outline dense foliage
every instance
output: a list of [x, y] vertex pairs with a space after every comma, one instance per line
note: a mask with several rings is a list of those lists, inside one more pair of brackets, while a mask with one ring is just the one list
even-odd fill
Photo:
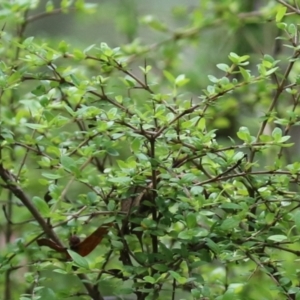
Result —
[[[122, 299], [300, 299], [299, 270], [300, 245], [299, 148], [300, 83], [299, 70], [300, 46], [296, 21], [300, 13], [295, 1], [200, 1], [191, 6], [185, 3], [172, 8], [173, 19], [165, 22], [154, 15], [137, 16], [133, 1], [123, 1], [127, 6], [116, 12], [115, 26], [124, 39], [115, 47], [104, 41], [91, 45], [71, 45], [67, 38], [59, 40], [38, 35], [29, 36], [26, 30], [31, 24], [58, 14], [98, 14], [97, 6], [83, 1], [53, 1], [2, 0], [0, 7], [1, 32], [0, 47], [0, 179], [2, 214], [0, 221], [0, 291], [2, 299], [104, 299], [104, 295], [113, 295]], [[226, 32], [233, 32], [235, 38], [225, 47], [229, 53], [221, 53], [211, 39], [221, 41]], [[97, 4], [104, 14], [113, 3]], [[215, 67], [208, 72], [208, 60], [213, 57]], [[264, 45], [264, 31], [268, 37], [268, 43]], [[153, 33], [145, 33], [148, 27]]]

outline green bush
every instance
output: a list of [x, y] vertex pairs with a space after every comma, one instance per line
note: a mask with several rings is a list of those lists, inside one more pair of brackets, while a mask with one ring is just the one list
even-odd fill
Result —
[[[4, 1], [0, 5], [0, 19], [3, 25], [0, 43], [1, 60], [0, 65], [0, 184], [3, 209], [0, 240], [0, 291], [2, 299], [104, 299], [104, 295], [113, 295], [122, 299], [300, 299], [298, 251], [300, 230], [299, 163], [299, 66], [300, 47], [297, 20], [300, 10], [293, 1], [247, 1], [201, 1], [194, 6], [180, 5], [172, 7], [172, 19], [167, 16], [163, 22], [156, 14], [138, 15], [137, 2], [125, 0], [118, 9], [110, 2], [99, 3], [99, 7], [81, 0], [40, 3], [32, 0]], [[76, 36], [59, 39], [26, 34], [32, 24], [48, 16], [76, 14], [80, 17], [101, 12], [103, 17], [111, 12], [116, 29], [127, 42], [115, 41], [117, 48], [103, 41], [92, 45], [70, 44]], [[230, 31], [235, 37], [222, 48], [217, 48], [214, 39], [222, 42]], [[210, 60], [217, 66], [211, 71]], [[73, 26], [81, 26], [79, 18]], [[264, 44], [264, 36], [268, 36], [268, 43]]]

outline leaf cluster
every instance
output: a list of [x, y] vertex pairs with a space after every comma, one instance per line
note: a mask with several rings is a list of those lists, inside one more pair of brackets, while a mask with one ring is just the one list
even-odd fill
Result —
[[[293, 130], [299, 130], [299, 77], [294, 75], [299, 65], [300, 47], [297, 28], [292, 17], [300, 14], [299, 8], [283, 1], [270, 1], [271, 10], [268, 15], [262, 10], [245, 17], [239, 14], [230, 26], [235, 27], [245, 19], [271, 20], [272, 25], [280, 30], [279, 39], [292, 53], [283, 56], [262, 54], [254, 69], [251, 54], [230, 52], [225, 61], [217, 64], [213, 75], [208, 74], [209, 84], [196, 94], [190, 92], [194, 79], [175, 68], [182, 47], [194, 42], [202, 28], [232, 19], [238, 4], [228, 6], [225, 15], [221, 5], [215, 7], [213, 18], [201, 16], [201, 9], [211, 1], [203, 1], [191, 16], [190, 27], [173, 30], [152, 16], [142, 18], [141, 23], [159, 33], [167, 34], [168, 38], [156, 44], [142, 45], [138, 39], [117, 48], [103, 42], [83, 48], [73, 47], [65, 41], [42, 41], [37, 37], [26, 37], [25, 30], [28, 24], [49, 15], [74, 11], [93, 12], [94, 6], [82, 1], [62, 1], [57, 9], [50, 0], [41, 14], [32, 14], [39, 1], [5, 1], [0, 10], [9, 22], [1, 31], [0, 47], [3, 58], [0, 63], [0, 187], [4, 217], [0, 224], [4, 231], [5, 245], [0, 253], [0, 273], [5, 274], [3, 293], [7, 300], [12, 299], [12, 275], [18, 270], [26, 269], [25, 282], [18, 279], [24, 289], [19, 293], [20, 299], [59, 299], [65, 297], [85, 297], [101, 300], [106, 293], [124, 297], [134, 295], [138, 299], [178, 299], [182, 292], [190, 299], [253, 299], [258, 296], [252, 290], [256, 288], [265, 299], [300, 299], [300, 288], [298, 282], [299, 230], [299, 184], [300, 166], [294, 144]], [[234, 136], [226, 137], [220, 135], [213, 121], [222, 110], [232, 110], [232, 105], [242, 110], [254, 106], [250, 121], [242, 121]], [[75, 242], [81, 247], [68, 246], [66, 241], [75, 235], [93, 243]], [[68, 279], [76, 277], [84, 285], [68, 284]], [[61, 276], [66, 285], [55, 285], [55, 276]], [[180, 17], [184, 8], [178, 7], [174, 14]], [[134, 30], [128, 26], [129, 36]]]

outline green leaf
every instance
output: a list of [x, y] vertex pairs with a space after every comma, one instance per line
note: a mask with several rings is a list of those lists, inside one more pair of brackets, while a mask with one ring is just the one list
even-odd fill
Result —
[[114, 183], [127, 184], [131, 182], [132, 180], [132, 178], [123, 176], [121, 177], [119, 177], [109, 178], [108, 181]]
[[283, 235], [272, 235], [268, 237], [268, 239], [276, 242], [281, 242], [285, 240], [287, 240], [287, 236]]
[[63, 177], [62, 175], [51, 173], [47, 173], [43, 172], [42, 175], [43, 176], [49, 179], [56, 180], [54, 179], [59, 179]]
[[234, 228], [237, 228], [239, 226], [240, 220], [237, 219], [233, 217], [229, 217], [223, 221], [221, 225], [221, 228], [226, 231], [230, 230]]
[[278, 8], [278, 10], [276, 14], [276, 23], [280, 22], [285, 15], [286, 14], [287, 8], [286, 6], [280, 5]]
[[218, 64], [217, 63], [217, 68], [225, 72], [229, 72], [230, 71], [230, 67], [226, 64], [222, 63]]
[[238, 161], [244, 158], [245, 157], [245, 153], [241, 152], [237, 152], [237, 154], [236, 152], [233, 158], [233, 161]]
[[28, 46], [32, 44], [34, 39], [34, 37], [30, 37], [26, 38], [23, 42], [23, 45], [27, 47]]
[[79, 49], [75, 49], [73, 52], [74, 58], [77, 60], [81, 60], [85, 59], [86, 55], [80, 50]]
[[152, 284], [153, 284], [157, 281], [152, 277], [150, 276], [146, 276], [142, 278], [144, 279], [144, 281], [148, 282]]
[[241, 76], [242, 74], [244, 80], [247, 81], [251, 78], [251, 75], [249, 70], [245, 70], [244, 68], [240, 67], [239, 68], [239, 69], [241, 73]]
[[40, 129], [44, 129], [48, 127], [47, 126], [42, 124], [30, 123], [25, 123], [24, 125], [29, 128], [36, 130]]
[[180, 284], [184, 284], [188, 281], [187, 280], [186, 278], [181, 276], [181, 275], [174, 271], [169, 271], [170, 275]]
[[85, 54], [95, 47], [97, 45], [93, 44], [89, 46], [83, 50], [84, 55]]
[[119, 153], [116, 149], [112, 148], [107, 148], [106, 150], [109, 155], [112, 156], [119, 156]]
[[234, 64], [239, 65], [243, 65], [242, 63], [249, 59], [249, 55], [240, 56], [235, 53], [231, 52], [228, 57], [229, 57], [229, 58]]
[[46, 12], [49, 13], [53, 11], [54, 9], [54, 5], [52, 1], [47, 1], [46, 5], [45, 9], [46, 7]]
[[279, 127], [275, 127], [273, 131], [272, 132], [272, 136], [276, 142], [277, 141], [280, 140], [282, 136], [282, 131]]
[[186, 217], [186, 223], [188, 228], [194, 228], [197, 224], [197, 215], [198, 214], [194, 213], [191, 212], [187, 214]]
[[237, 132], [237, 136], [242, 140], [245, 142], [250, 143], [251, 143], [251, 138], [249, 130], [247, 127], [240, 127], [239, 131]]
[[65, 169], [71, 172], [74, 167], [76, 167], [76, 164], [72, 157], [66, 156], [62, 156], [61, 159], [61, 163], [64, 168]]
[[192, 195], [201, 195], [203, 192], [203, 187], [201, 186], [193, 186], [190, 191]]
[[187, 229], [182, 231], [178, 234], [178, 238], [185, 240], [191, 240], [196, 237], [204, 237], [208, 235], [208, 230], [204, 228], [200, 227], [195, 227], [197, 228]]
[[155, 17], [151, 15], [146, 15], [148, 16], [143, 17], [141, 21], [143, 21], [141, 22], [150, 26], [148, 27], [150, 27], [158, 31], [164, 32], [167, 31], [167, 28], [165, 24], [160, 20], [159, 20]]
[[218, 245], [212, 240], [210, 238], [206, 238], [206, 243], [209, 248], [217, 254], [220, 253], [220, 249]]
[[123, 96], [121, 95], [117, 95], [115, 98], [118, 103], [123, 103]]
[[69, 254], [73, 260], [76, 265], [83, 268], [88, 269], [89, 269], [89, 264], [87, 260], [83, 257], [77, 253], [73, 251], [68, 249], [69, 250], [67, 250]]
[[152, 268], [161, 272], [167, 272], [169, 270], [168, 266], [167, 266], [163, 264], [154, 264], [152, 267]]
[[135, 153], [139, 151], [140, 151], [141, 143], [142, 142], [140, 138], [135, 138], [130, 145], [133, 152]]
[[212, 75], [208, 75], [208, 79], [212, 82], [214, 83], [218, 83], [219, 81], [219, 79]]
[[278, 68], [279, 67], [275, 67], [271, 69], [267, 71], [266, 71], [264, 75], [267, 76], [271, 75], [271, 74], [275, 73]]
[[71, 116], [75, 116], [76, 114], [75, 110], [74, 112], [73, 110], [69, 105], [65, 104], [64, 105], [65, 108]]
[[123, 249], [124, 247], [123, 243], [119, 241], [113, 240], [111, 241], [111, 245], [112, 245], [114, 249], [119, 250]]
[[282, 30], [286, 30], [287, 26], [287, 24], [282, 22], [280, 23], [278, 23], [276, 24], [278, 28]]
[[222, 205], [221, 203], [221, 208], [228, 209], [232, 209], [236, 210], [238, 209], [242, 209], [242, 208], [239, 204], [233, 203], [223, 203]]
[[175, 77], [169, 72], [165, 70], [163, 70], [163, 73], [164, 75], [172, 85], [173, 84], [175, 83]]
[[69, 44], [68, 44], [63, 40], [59, 43], [58, 48], [58, 50], [62, 52], [62, 53], [66, 53], [67, 52], [69, 48]]
[[143, 72], [144, 74], [148, 74], [152, 68], [152, 66], [148, 65], [147, 64], [146, 68], [139, 66], [139, 67]]
[[91, 203], [96, 203], [98, 198], [97, 194], [94, 192], [88, 192], [87, 195], [87, 200]]
[[40, 292], [38, 293], [40, 294], [42, 298], [41, 299], [53, 300], [57, 300], [58, 296], [56, 294], [52, 289], [45, 287], [42, 288], [44, 289]]
[[184, 74], [182, 74], [178, 76], [175, 80], [175, 85], [179, 87], [183, 86], [191, 80], [187, 78], [186, 78]]
[[289, 24], [288, 29], [288, 33], [292, 36], [294, 36], [296, 34], [297, 30], [296, 26], [294, 25], [296, 24]]
[[45, 201], [45, 200], [39, 197], [36, 196], [32, 198], [32, 201], [35, 207], [36, 207], [43, 217], [49, 217], [50, 211], [50, 209], [48, 205]]

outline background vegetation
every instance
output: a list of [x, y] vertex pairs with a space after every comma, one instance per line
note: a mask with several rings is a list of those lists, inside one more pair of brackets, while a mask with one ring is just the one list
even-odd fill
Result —
[[63, 1], [2, 0], [0, 6], [1, 35], [0, 44], [0, 182], [2, 211], [0, 221], [0, 291], [2, 299], [103, 299], [110, 297], [125, 299], [300, 299], [299, 270], [299, 235], [300, 229], [299, 194], [299, 63], [300, 49], [297, 19], [300, 14], [296, 1], [231, 1], [148, 1]]

